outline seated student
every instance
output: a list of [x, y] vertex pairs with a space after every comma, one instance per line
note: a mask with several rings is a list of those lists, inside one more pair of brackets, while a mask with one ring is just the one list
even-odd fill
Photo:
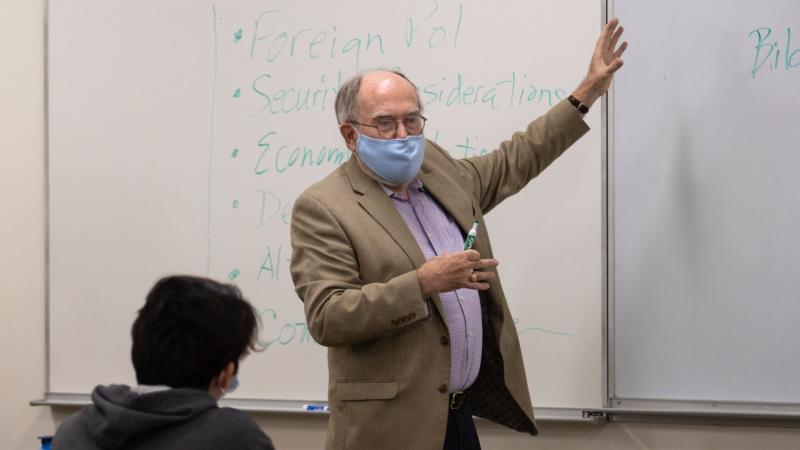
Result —
[[187, 276], [172, 276], [161, 279], [151, 290], [132, 327], [132, 357], [139, 386], [112, 385], [96, 387], [91, 396], [93, 403], [69, 418], [59, 427], [53, 442], [55, 450], [130, 449], [188, 450], [219, 449], [274, 449], [271, 441], [245, 413], [234, 409], [218, 407], [216, 401], [239, 385], [236, 377], [240, 359], [256, 347], [258, 323], [254, 308], [242, 297], [238, 288], [203, 278]]

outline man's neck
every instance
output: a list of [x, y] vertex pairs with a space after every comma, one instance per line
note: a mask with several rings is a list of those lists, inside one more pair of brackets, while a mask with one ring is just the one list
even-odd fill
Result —
[[367, 176], [388, 189], [399, 194], [404, 198], [408, 199], [408, 189], [411, 183], [412, 182], [408, 182], [400, 184], [393, 184], [387, 183], [379, 177], [374, 174], [358, 157], [356, 161], [359, 167]]
[[402, 198], [407, 199], [409, 198], [408, 190], [410, 183], [405, 183], [398, 185], [393, 185], [382, 183], [387, 189], [399, 194]]

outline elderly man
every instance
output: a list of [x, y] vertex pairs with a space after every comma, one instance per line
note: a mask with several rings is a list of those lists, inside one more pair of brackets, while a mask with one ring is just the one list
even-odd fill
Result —
[[[472, 418], [473, 414], [530, 434], [537, 434], [518, 338], [506, 300], [493, 269], [499, 264], [493, 257], [483, 215], [509, 196], [517, 192], [588, 130], [581, 117], [608, 88], [614, 72], [621, 67], [626, 43], [617, 46], [622, 30], [615, 19], [609, 22], [599, 38], [587, 76], [572, 95], [487, 155], [455, 161], [440, 146], [422, 137], [425, 123], [416, 87], [398, 71], [371, 71], [357, 75], [342, 86], [335, 102], [341, 134], [355, 157], [307, 190], [295, 202], [290, 230], [293, 249], [291, 270], [297, 293], [303, 302], [309, 329], [316, 341], [328, 347], [330, 417], [326, 449], [400, 450], [479, 449], [480, 445]], [[473, 250], [463, 251], [465, 235], [475, 221], [481, 223]]]

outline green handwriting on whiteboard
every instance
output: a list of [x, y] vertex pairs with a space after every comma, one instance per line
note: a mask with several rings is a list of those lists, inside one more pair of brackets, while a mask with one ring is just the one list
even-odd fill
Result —
[[278, 10], [269, 10], [259, 13], [255, 20], [250, 49], [250, 58], [258, 58], [270, 63], [275, 63], [284, 60], [306, 58], [312, 60], [322, 58], [335, 59], [345, 57], [352, 58], [357, 71], [358, 69], [362, 52], [373, 52], [383, 54], [384, 50], [383, 38], [381, 34], [367, 32], [362, 34], [354, 35], [340, 35], [335, 25], [317, 28], [301, 28], [288, 30], [281, 28], [287, 21], [284, 11]]
[[332, 106], [340, 86], [344, 81], [342, 72], [338, 71], [336, 77], [331, 77], [329, 81], [326, 75], [320, 75], [320, 84], [316, 86], [294, 87], [275, 87], [272, 82], [272, 76], [267, 73], [258, 75], [252, 83], [251, 88], [254, 93], [263, 99], [263, 104], [260, 110], [249, 115], [252, 118], [264, 112], [272, 114], [286, 114], [316, 110], [324, 111]]
[[262, 175], [271, 170], [278, 173], [283, 173], [293, 168], [328, 166], [338, 166], [349, 160], [351, 153], [348, 149], [344, 149], [334, 146], [323, 145], [314, 147], [303, 145], [272, 144], [272, 138], [276, 136], [278, 132], [270, 131], [261, 137], [258, 143], [260, 150], [254, 169], [255, 175]]
[[[265, 347], [268, 347], [276, 343], [282, 346], [315, 343], [312, 339], [306, 321], [284, 320], [279, 318], [277, 312], [273, 309], [269, 308], [261, 311], [262, 334], [267, 336], [263, 338], [259, 339], [259, 344]], [[519, 318], [515, 318], [514, 322], [517, 327], [518, 334], [521, 334], [532, 331], [536, 331], [568, 337], [574, 336], [574, 334], [545, 329], [538, 327], [521, 327], [519, 324]]]
[[284, 268], [284, 263], [291, 263], [291, 249], [284, 249], [283, 245], [279, 245], [275, 247], [267, 245], [262, 262], [256, 277], [256, 281], [266, 280], [278, 280], [281, 275]]
[[267, 224], [271, 223], [275, 219], [280, 219], [280, 222], [286, 225], [290, 224], [290, 219], [292, 207], [292, 203], [284, 201], [276, 194], [272, 192], [264, 190], [257, 190], [258, 197], [260, 200], [260, 210], [258, 227], [260, 228]]
[[773, 36], [773, 30], [769, 27], [760, 27], [750, 32], [748, 36], [755, 40], [754, 53], [754, 60], [751, 73], [754, 80], [758, 73], [766, 66], [770, 71], [781, 70], [788, 71], [800, 67], [800, 49], [793, 49], [792, 32], [791, 28], [786, 28], [785, 36], [785, 40], [780, 36]]
[[265, 309], [261, 314], [263, 329], [262, 333], [269, 336], [265, 339], [259, 339], [259, 344], [264, 347], [268, 347], [276, 343], [282, 346], [286, 346], [292, 343], [301, 344], [314, 343], [310, 336], [306, 322], [302, 321], [282, 321], [278, 319], [278, 315], [276, 311], [272, 309]]
[[[541, 86], [530, 79], [527, 73], [512, 71], [498, 79], [476, 79], [459, 72], [442, 75], [433, 80], [419, 80], [419, 92], [421, 100], [425, 106], [486, 108], [491, 109], [525, 107], [532, 104], [543, 104], [550, 106], [566, 98], [566, 91], [559, 87]], [[260, 101], [260, 108], [255, 112], [250, 114], [250, 119], [262, 114], [283, 115], [312, 111], [325, 111], [333, 109], [333, 103], [344, 78], [342, 71], [337, 71], [333, 76], [321, 75], [318, 82], [312, 85], [287, 87], [278, 85], [269, 73], [257, 75], [250, 88]]]
[[404, 37], [405, 45], [410, 48], [419, 42], [429, 48], [434, 48], [442, 46], [450, 46], [457, 48], [463, 17], [463, 4], [459, 3], [456, 12], [448, 13], [439, 10], [440, 4], [439, 0], [412, 0], [408, 5]]
[[529, 325], [520, 325], [520, 318], [514, 318], [514, 323], [517, 329], [517, 334], [523, 334], [528, 332], [535, 331], [543, 333], [570, 337], [575, 335], [572, 333], [565, 332]]
[[528, 80], [528, 75], [524, 73], [511, 72], [508, 76], [498, 80], [486, 82], [474, 82], [470, 80], [465, 80], [465, 76], [457, 72], [454, 77], [442, 77], [440, 81], [423, 84], [420, 93], [423, 102], [426, 106], [434, 104], [438, 106], [464, 106], [479, 105], [486, 106], [494, 110], [500, 107], [521, 107], [533, 103], [546, 103], [549, 107], [566, 97], [566, 91], [560, 88], [553, 89], [540, 87]]

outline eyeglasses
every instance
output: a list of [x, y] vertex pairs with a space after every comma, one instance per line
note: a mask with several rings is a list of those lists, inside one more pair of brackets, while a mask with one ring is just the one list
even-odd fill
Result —
[[380, 136], [385, 139], [392, 139], [396, 134], [398, 125], [397, 124], [402, 122], [408, 134], [413, 135], [418, 135], [422, 133], [427, 120], [424, 116], [418, 115], [412, 115], [400, 120], [396, 120], [390, 117], [381, 117], [376, 120], [376, 125], [365, 124], [355, 121], [350, 121], [350, 123], [361, 126], [375, 128]]

